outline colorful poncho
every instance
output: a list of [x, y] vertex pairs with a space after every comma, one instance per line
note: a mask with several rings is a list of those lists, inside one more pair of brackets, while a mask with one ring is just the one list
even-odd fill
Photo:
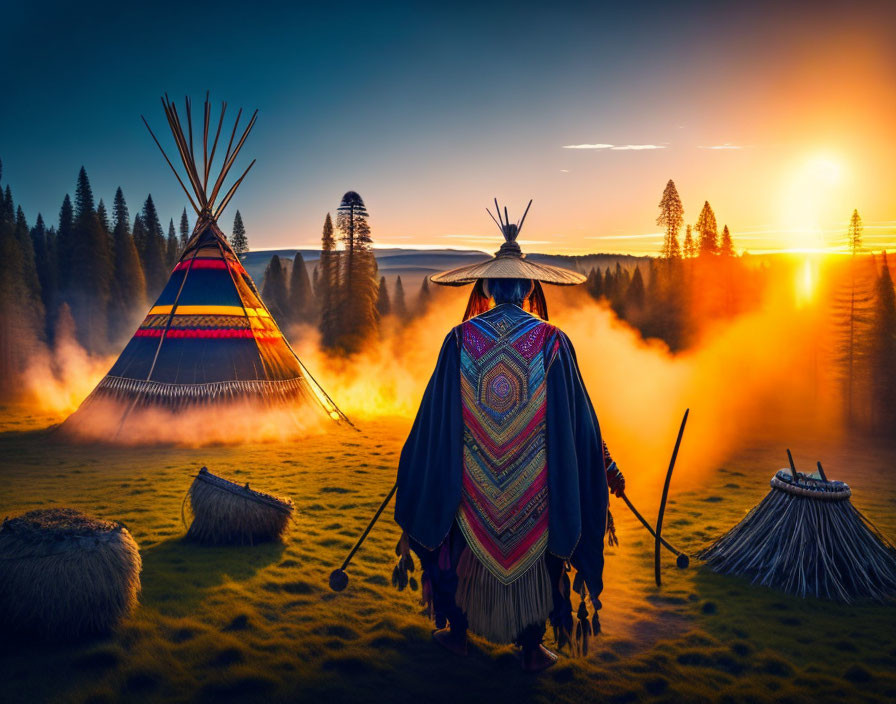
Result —
[[496, 642], [511, 642], [525, 627], [546, 619], [552, 607], [552, 585], [545, 564], [546, 552], [570, 562], [585, 579], [593, 599], [602, 591], [603, 547], [607, 521], [608, 491], [600, 430], [570, 342], [562, 332], [517, 307], [505, 303], [456, 327], [446, 338], [399, 462], [395, 516], [399, 525], [422, 548], [436, 551], [457, 523], [468, 546], [457, 566], [457, 604], [467, 614], [470, 630]]
[[464, 431], [462, 500], [456, 519], [473, 554], [503, 584], [511, 584], [524, 574], [545, 553], [548, 537], [548, 495], [546, 439], [546, 371], [559, 345], [555, 328], [531, 316], [514, 314], [517, 308], [506, 307], [494, 314], [475, 317], [461, 325], [460, 366]]

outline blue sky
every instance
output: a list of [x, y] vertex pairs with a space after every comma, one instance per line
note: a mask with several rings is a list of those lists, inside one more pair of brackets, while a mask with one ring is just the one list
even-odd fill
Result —
[[[254, 247], [271, 247], [313, 243], [344, 190], [357, 189], [368, 203], [375, 240], [395, 245], [493, 246], [494, 226], [483, 211], [493, 195], [518, 208], [535, 198], [525, 234], [534, 249], [558, 251], [618, 250], [649, 251], [654, 247], [656, 206], [667, 178], [676, 178], [690, 222], [707, 198], [735, 232], [769, 233], [767, 239], [743, 247], [806, 244], [782, 233], [812, 219], [811, 228], [832, 234], [857, 206], [871, 226], [884, 228], [896, 215], [888, 166], [896, 161], [887, 112], [896, 105], [893, 11], [884, 3], [815, 3], [811, 12], [775, 10], [773, 4], [671, 3], [600, 7], [595, 4], [372, 4], [163, 3], [136, 11], [121, 4], [51, 3], [4, 9], [7, 22], [0, 48], [0, 151], [4, 177], [31, 220], [40, 210], [51, 223], [83, 163], [98, 195], [108, 202], [120, 184], [133, 213], [150, 191], [165, 216], [178, 214], [186, 202], [139, 118], [143, 113], [169, 146], [158, 96], [190, 94], [196, 104], [209, 89], [214, 100], [261, 111], [243, 158], [259, 160], [221, 221], [228, 232], [235, 207], [241, 209]], [[798, 223], [781, 214], [791, 191], [800, 203]], [[604, 148], [567, 149], [576, 145], [612, 145]]]

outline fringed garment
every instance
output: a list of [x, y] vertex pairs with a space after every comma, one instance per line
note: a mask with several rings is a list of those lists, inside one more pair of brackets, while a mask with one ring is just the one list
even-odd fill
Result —
[[[608, 490], [600, 430], [570, 342], [561, 331], [514, 305], [503, 304], [469, 320], [448, 334], [399, 462], [395, 519], [411, 539], [415, 551], [430, 564], [439, 555], [439, 574], [448, 575], [438, 589], [458, 579], [454, 597], [471, 630], [495, 642], [513, 642], [525, 631], [548, 620], [567, 631], [572, 627], [569, 605], [570, 585], [566, 572], [552, 567], [568, 561], [583, 580], [597, 609], [602, 588], [603, 548], [607, 522]], [[462, 546], [463, 552], [448, 559], [448, 543]], [[453, 528], [461, 533], [461, 542], [448, 540]], [[564, 603], [558, 608], [558, 593]]]
[[516, 314], [513, 306], [505, 306], [493, 314], [477, 316], [460, 327], [460, 378], [464, 428], [462, 498], [456, 519], [469, 547], [458, 566], [458, 603], [465, 612], [473, 630], [496, 642], [511, 642], [527, 625], [547, 619], [552, 607], [551, 586], [543, 559], [548, 540], [548, 499], [546, 439], [546, 372], [559, 346], [555, 328], [532, 316]]

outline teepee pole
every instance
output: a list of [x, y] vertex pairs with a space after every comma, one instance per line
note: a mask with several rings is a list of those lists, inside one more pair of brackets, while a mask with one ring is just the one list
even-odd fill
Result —
[[191, 102], [189, 96], [185, 96], [185, 112], [187, 120], [187, 124], [189, 133], [189, 152], [191, 160], [195, 163], [195, 157], [193, 141], [192, 121], [191, 110]]
[[210, 115], [209, 96], [207, 92], [204, 104], [204, 118], [203, 141], [203, 188], [206, 187], [209, 168], [208, 153], [208, 138]]
[[222, 109], [217, 130], [215, 136], [209, 160], [208, 168], [206, 170], [204, 186], [207, 189], [208, 178], [214, 159], [222, 127], [226, 109], [226, 102], [222, 102]]
[[200, 205], [204, 209], [207, 204], [207, 200], [197, 176], [191, 165], [191, 160], [189, 154], [189, 149], [175, 106], [171, 103], [166, 103], [164, 98], [163, 103], [170, 128], [174, 137], [183, 164], [188, 177], [193, 187]]
[[192, 133], [191, 122], [188, 115], [188, 125], [190, 129], [190, 135], [191, 144], [188, 145], [176, 106], [173, 102], [168, 101], [166, 112], [173, 133], [180, 150], [181, 158], [188, 176], [196, 191], [198, 199], [203, 208], [207, 206], [207, 199], [204, 190], [201, 185], [195, 166], [195, 161], [192, 154]]
[[257, 118], [258, 111], [256, 109], [240, 139], [229, 158], [225, 163], [217, 180], [214, 188], [208, 201], [209, 207], [212, 207], [228, 173], [232, 166], [244, 143], [252, 129]]
[[176, 169], [168, 157], [145, 118], [141, 114], [141, 118], [149, 131], [153, 139], [159, 148], [168, 164], [178, 181], [188, 198], [192, 207], [193, 207], [198, 216], [200, 212], [189, 191], [186, 187]]
[[230, 200], [245, 177], [256, 162], [254, 159], [239, 178], [232, 186], [222, 200], [220, 205], [215, 209], [214, 216], [216, 221], [226, 207]]

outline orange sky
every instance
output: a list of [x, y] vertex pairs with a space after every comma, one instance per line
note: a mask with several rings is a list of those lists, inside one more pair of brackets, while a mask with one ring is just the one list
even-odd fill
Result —
[[[674, 178], [684, 203], [686, 222], [694, 223], [705, 199], [711, 202], [720, 225], [729, 224], [739, 250], [837, 249], [854, 207], [865, 219], [867, 244], [875, 250], [896, 245], [896, 4], [892, 0], [720, 3], [645, 3], [637, 13], [625, 5], [569, 6], [559, 3], [429, 5], [411, 13], [401, 6], [360, 4], [351, 9], [352, 23], [326, 5], [286, 9], [245, 6], [222, 18], [181, 6], [180, 11], [202, 15], [173, 25], [159, 13], [122, 19], [102, 13], [82, 17], [73, 9], [44, 41], [47, 50], [2, 81], [9, 110], [0, 111], [4, 176], [32, 222], [39, 210], [52, 223], [65, 192], [71, 192], [79, 166], [85, 164], [96, 195], [109, 203], [120, 185], [134, 213], [150, 191], [166, 224], [187, 203], [138, 118], [142, 113], [159, 129], [163, 127], [156, 96], [211, 93], [213, 99], [260, 110], [257, 125], [240, 158], [259, 160], [220, 222], [228, 233], [239, 207], [253, 248], [318, 246], [322, 222], [346, 190], [357, 190], [366, 200], [377, 245], [496, 248], [498, 232], [484, 210], [495, 196], [517, 213], [534, 198], [522, 239], [533, 252], [658, 252], [657, 204], [667, 179]], [[27, 55], [38, 9], [23, 4], [11, 18], [9, 55]], [[240, 39], [221, 53], [196, 45], [191, 32], [200, 23], [212, 37], [240, 26]], [[150, 45], [161, 32], [167, 39], [165, 52], [133, 53], [130, 44]]]
[[[655, 222], [660, 195], [668, 177], [675, 180], [684, 203], [686, 222], [694, 223], [704, 200], [710, 200], [721, 226], [728, 223], [738, 248], [757, 252], [786, 249], [836, 249], [844, 244], [846, 227], [853, 208], [858, 208], [865, 221], [866, 245], [876, 250], [896, 245], [896, 75], [893, 49], [881, 44], [878, 36], [859, 27], [770, 38], [764, 46], [756, 36], [732, 43], [720, 57], [718, 45], [705, 50], [692, 49], [677, 58], [683, 70], [658, 89], [652, 76], [636, 76], [614, 94], [593, 97], [588, 114], [575, 113], [576, 107], [559, 105], [547, 109], [548, 119], [508, 114], [503, 136], [494, 133], [488, 160], [476, 160], [472, 152], [491, 140], [450, 133], [439, 138], [448, 142], [428, 168], [456, 175], [469, 160], [479, 165], [461, 180], [445, 179], [434, 201], [432, 174], [406, 180], [400, 190], [393, 187], [409, 156], [401, 154], [386, 169], [381, 185], [376, 180], [363, 187], [378, 243], [404, 246], [421, 244], [495, 249], [497, 230], [483, 209], [494, 194], [511, 206], [511, 214], [520, 212], [529, 196], [536, 199], [522, 235], [532, 251], [657, 253], [663, 239]], [[275, 224], [278, 244], [294, 239], [287, 221]], [[615, 146], [598, 148], [564, 148], [582, 144]], [[619, 148], [636, 144], [646, 148]]]

